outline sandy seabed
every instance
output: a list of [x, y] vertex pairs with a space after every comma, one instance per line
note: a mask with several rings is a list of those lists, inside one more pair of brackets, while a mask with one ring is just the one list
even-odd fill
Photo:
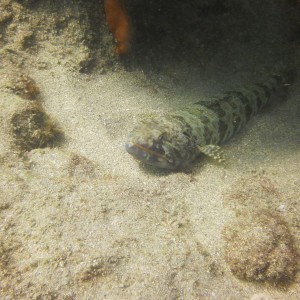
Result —
[[[0, 295], [4, 299], [294, 299], [300, 299], [300, 280], [296, 253], [300, 246], [300, 101], [300, 84], [299, 79], [291, 86], [286, 100], [266, 109], [250, 121], [245, 128], [222, 147], [226, 156], [226, 164], [218, 164], [206, 158], [199, 159], [190, 169], [177, 172], [166, 172], [141, 165], [126, 152], [124, 147], [128, 134], [141, 118], [150, 114], [163, 114], [208, 96], [256, 81], [265, 65], [265, 60], [273, 60], [268, 53], [271, 42], [261, 47], [251, 56], [257, 47], [254, 40], [248, 44], [243, 41], [230, 47], [225, 52], [208, 49], [201, 66], [185, 65], [170, 61], [166, 63], [165, 72], [146, 74], [143, 70], [97, 72], [87, 75], [72, 71], [63, 64], [59, 65], [55, 59], [48, 68], [31, 68], [29, 72], [41, 92], [38, 100], [47, 114], [57, 122], [64, 133], [64, 142], [55, 147], [39, 148], [20, 154], [12, 146], [8, 116], [19, 110], [19, 97], [10, 92], [1, 92], [1, 131], [0, 214], [1, 219], [0, 246], [0, 262], [1, 272]], [[46, 42], [36, 58], [41, 61], [51, 61]], [[255, 270], [267, 260], [269, 266], [261, 268], [262, 281]], [[279, 284], [275, 277], [281, 278], [288, 274], [288, 284]], [[275, 262], [265, 257], [263, 251], [274, 252]], [[241, 252], [235, 250], [237, 246], [230, 239], [240, 240]], [[254, 270], [243, 270], [245, 264], [253, 265]], [[263, 270], [273, 267], [272, 274], [266, 275]], [[264, 257], [256, 266], [256, 255]], [[254, 248], [244, 241], [254, 240]], [[280, 253], [279, 247], [287, 247]], [[283, 232], [279, 238], [277, 232]]]

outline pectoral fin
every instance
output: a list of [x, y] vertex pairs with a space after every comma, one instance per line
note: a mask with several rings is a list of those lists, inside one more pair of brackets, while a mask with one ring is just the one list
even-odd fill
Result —
[[221, 149], [218, 145], [206, 145], [204, 146], [197, 146], [200, 152], [216, 160], [221, 163], [221, 162], [225, 161], [224, 155], [222, 150]]

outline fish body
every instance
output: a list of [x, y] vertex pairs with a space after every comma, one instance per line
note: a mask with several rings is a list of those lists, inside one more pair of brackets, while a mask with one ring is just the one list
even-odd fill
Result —
[[228, 140], [236, 133], [256, 114], [265, 106], [266, 106], [274, 94], [291, 83], [295, 75], [294, 71], [288, 70], [270, 76], [268, 80], [251, 86], [233, 91], [229, 91], [211, 98], [205, 99], [195, 103], [185, 108], [163, 116], [154, 116], [141, 120], [131, 133], [125, 146], [128, 153], [137, 159], [146, 163], [160, 168], [169, 169], [180, 169], [191, 163], [202, 153], [215, 158], [221, 162], [222, 158], [219, 145]]

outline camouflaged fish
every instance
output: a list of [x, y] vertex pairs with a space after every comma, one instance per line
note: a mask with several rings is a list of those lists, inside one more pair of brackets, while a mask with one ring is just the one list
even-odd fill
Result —
[[263, 83], [255, 84], [248, 88], [238, 89], [235, 91], [229, 91], [217, 96], [199, 101], [186, 108], [164, 116], [152, 116], [141, 121], [136, 128], [132, 131], [126, 144], [126, 148], [127, 152], [137, 159], [147, 164], [166, 169], [181, 169], [195, 160], [201, 153], [209, 156], [221, 161], [223, 160], [222, 153], [218, 145], [228, 140], [236, 133], [257, 113], [266, 105], [275, 93], [285, 89], [286, 86], [290, 85], [295, 75], [295, 71], [285, 71], [273, 75]]

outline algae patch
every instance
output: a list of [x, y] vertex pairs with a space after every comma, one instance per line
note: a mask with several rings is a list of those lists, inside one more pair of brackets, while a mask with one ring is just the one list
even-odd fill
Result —
[[55, 146], [58, 142], [62, 140], [63, 136], [62, 130], [58, 127], [56, 123], [37, 105], [32, 105], [32, 106], [14, 114], [11, 120], [13, 135], [15, 144], [23, 151], [29, 151], [33, 149], [40, 148], [51, 147]]
[[111, 256], [109, 257], [100, 257], [93, 259], [91, 263], [87, 266], [85, 270], [78, 274], [78, 279], [84, 282], [90, 281], [96, 278], [106, 277], [112, 274], [113, 273], [115, 268], [119, 265], [122, 260], [122, 257], [115, 256]]
[[1, 133], [2, 137], [0, 142], [3, 146], [4, 152], [15, 152], [14, 149], [18, 152], [23, 152], [38, 148], [51, 147], [58, 145], [63, 141], [64, 134], [62, 130], [58, 125], [56, 121], [46, 114], [39, 102], [25, 100], [20, 97], [10, 93], [0, 93], [0, 103], [1, 111], [0, 115]]
[[294, 189], [296, 193], [297, 188], [293, 188], [290, 181], [286, 184], [282, 181], [275, 181], [270, 175], [257, 173], [253, 175], [239, 178], [231, 187], [228, 192], [224, 194], [223, 203], [236, 213], [236, 218], [231, 222], [225, 225], [223, 232], [225, 243], [224, 253], [225, 259], [231, 271], [237, 278], [250, 281], [266, 282], [276, 285], [287, 285], [293, 282], [298, 267], [299, 255], [297, 251], [299, 244], [297, 236], [297, 227], [293, 224], [294, 220], [298, 214], [293, 215], [293, 210], [290, 212], [283, 212], [285, 207], [294, 208]]
[[20, 70], [18, 69], [11, 70], [3, 69], [4, 70], [0, 70], [0, 86], [6, 91], [11, 92], [15, 94], [20, 96], [21, 98], [29, 100], [36, 100], [40, 94], [40, 90], [37, 85], [35, 81], [29, 76]]
[[293, 238], [285, 221], [280, 215], [264, 210], [260, 210], [255, 213], [251, 213], [239, 217], [225, 227], [223, 233], [226, 241], [225, 252], [225, 259], [234, 275], [241, 279], [252, 281], [265, 281], [277, 284], [283, 284], [290, 283], [293, 279], [296, 272], [298, 255], [295, 249]]
[[2, 123], [2, 132], [7, 136], [6, 139], [12, 141], [13, 147], [22, 152], [38, 148], [52, 147], [60, 143], [63, 137], [63, 133], [57, 124], [51, 117], [47, 115], [43, 108], [41, 103], [40, 90], [34, 79], [33, 79], [25, 72], [16, 67], [12, 67], [0, 69], [0, 91], [4, 91], [0, 95], [0, 100]]

